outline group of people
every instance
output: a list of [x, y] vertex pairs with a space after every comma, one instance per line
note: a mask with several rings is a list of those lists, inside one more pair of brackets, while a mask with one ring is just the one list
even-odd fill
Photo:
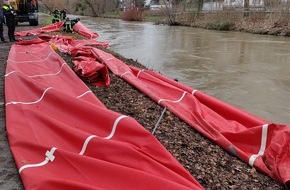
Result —
[[59, 8], [55, 8], [53, 12], [52, 11], [53, 20], [52, 18], [52, 23], [58, 22], [62, 21], [66, 19], [66, 15], [67, 11], [68, 10], [64, 9], [60, 11], [57, 9]]
[[69, 19], [66, 15], [67, 11], [68, 10], [64, 9], [61, 11], [57, 10], [59, 9], [57, 8], [56, 7], [52, 13], [53, 16], [52, 23], [63, 21], [64, 21], [63, 30], [64, 31], [68, 33], [72, 33], [73, 31], [73, 26], [81, 19], [77, 18], [73, 19]]
[[9, 0], [4, 0], [4, 4], [2, 8], [0, 10], [0, 40], [5, 43], [6, 41], [3, 34], [3, 26], [5, 23], [8, 29], [8, 35], [10, 42], [12, 42], [16, 41], [14, 34], [15, 30], [15, 13], [14, 9], [10, 4]]

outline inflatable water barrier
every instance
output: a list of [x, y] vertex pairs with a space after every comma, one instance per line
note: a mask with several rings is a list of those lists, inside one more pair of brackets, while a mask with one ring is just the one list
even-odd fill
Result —
[[[184, 85], [152, 71], [139, 69], [134, 67], [130, 67], [112, 55], [96, 48], [91, 48], [93, 55], [107, 66], [115, 74], [119, 76], [161, 105], [169, 110], [188, 124], [208, 138], [215, 142], [232, 154], [238, 157], [245, 162], [270, 176], [274, 179], [283, 183], [289, 187], [290, 173], [290, 169], [284, 166], [290, 165], [290, 149], [289, 145], [290, 139], [290, 127], [287, 125], [271, 123], [265, 120], [237, 108], [219, 100], [195, 89], [190, 88]], [[71, 53], [74, 55], [76, 50]]]
[[[79, 64], [76, 60], [87, 61], [89, 66], [93, 61], [106, 67], [113, 73], [134, 86], [153, 100], [173, 113], [202, 134], [245, 162], [270, 176], [274, 179], [290, 187], [290, 163], [290, 129], [288, 125], [272, 123], [219, 100], [200, 91], [189, 87], [149, 70], [144, 70], [129, 66], [112, 55], [98, 48], [89, 46], [89, 42], [84, 40], [74, 44], [74, 40], [59, 36], [58, 39], [54, 38], [49, 39], [48, 42], [29, 45], [39, 52], [49, 43], [54, 44], [60, 51], [71, 54], [75, 61], [75, 65]], [[78, 125], [73, 130], [83, 129], [91, 134], [97, 134], [99, 141], [99, 136], [106, 138], [104, 134], [111, 134], [108, 129], [104, 132], [103, 122], [116, 121], [118, 114], [109, 111], [113, 118], [102, 115], [97, 119], [88, 117], [97, 109], [93, 106], [98, 105], [98, 109], [106, 110], [102, 104], [87, 90], [89, 97], [83, 96], [85, 89], [78, 89], [71, 87], [62, 87], [61, 81], [76, 86], [82, 86], [70, 78], [76, 76], [66, 76], [58, 80], [58, 87], [45, 82], [52, 81], [52, 77], [37, 77], [41, 74], [30, 73], [31, 69], [24, 72], [19, 67], [24, 63], [14, 64], [25, 60], [25, 56], [15, 56], [15, 51], [25, 51], [20, 49], [20, 44], [12, 47], [8, 62], [6, 81], [16, 85], [21, 84], [26, 87], [21, 87], [21, 95], [14, 89], [8, 88], [6, 94], [6, 110], [13, 109], [13, 113], [23, 114], [19, 118], [31, 117], [38, 120], [33, 123], [31, 119], [27, 125], [24, 121], [12, 120], [12, 111], [7, 113], [7, 124], [9, 139], [12, 138], [11, 148], [16, 157], [18, 168], [26, 166], [20, 161], [24, 159], [27, 163], [27, 158], [22, 158], [19, 152], [27, 152], [34, 158], [38, 148], [42, 152], [54, 146], [59, 149], [50, 149], [47, 154], [54, 150], [58, 154], [62, 154], [76, 152], [76, 148], [72, 145], [89, 137], [96, 139], [88, 134], [82, 140], [78, 139], [82, 132], [75, 133], [66, 129]], [[45, 135], [44, 129], [51, 130], [54, 135], [58, 136], [60, 144], [54, 142], [41, 142], [40, 148], [31, 142], [26, 142], [18, 132], [26, 129], [17, 129], [16, 125], [29, 126], [27, 130], [31, 130], [36, 123], [37, 132], [33, 130], [33, 138], [37, 140], [39, 134]], [[143, 137], [139, 136], [135, 139], [136, 132], [124, 131], [121, 132], [131, 143], [144, 143]], [[175, 160], [171, 163], [182, 172], [182, 181], [184, 177], [194, 188], [201, 188], [196, 181], [188, 176]], [[80, 96], [80, 102], [85, 98], [90, 98], [82, 105], [80, 110], [73, 112], [71, 108], [75, 106], [72, 99]], [[91, 122], [101, 122], [101, 126], [94, 123], [97, 129], [92, 132], [90, 127], [88, 129], [79, 123], [78, 117], [82, 117], [87, 126], [92, 126]], [[48, 67], [52, 68], [55, 62], [59, 62], [58, 68], [63, 61], [55, 59], [36, 67], [44, 68], [49, 71]], [[44, 118], [31, 114], [32, 108], [26, 108], [28, 102], [35, 102], [34, 106], [40, 111], [33, 111], [42, 114]], [[45, 108], [35, 104], [44, 104], [43, 98], [53, 105], [53, 100], [59, 104]], [[158, 144], [153, 136], [148, 134], [146, 142]], [[170, 155], [159, 145], [157, 146], [166, 157], [171, 159]], [[59, 68], [44, 75], [48, 76], [63, 70]], [[56, 111], [56, 116], [51, 116], [47, 113], [49, 109]], [[9, 72], [22, 79], [9, 79]], [[67, 133], [72, 134], [75, 141], [70, 141], [71, 137], [63, 138]], [[79, 31], [88, 32], [87, 37], [91, 40], [91, 33], [85, 28]], [[64, 92], [68, 92], [72, 95], [71, 90], [75, 92], [74, 97], [68, 97]], [[47, 59], [42, 53], [38, 53], [43, 61]], [[131, 122], [140, 127], [134, 120], [126, 117]], [[36, 148], [19, 147], [26, 144]], [[72, 123], [66, 120], [57, 119], [72, 118]], [[161, 157], [154, 157], [159, 164]], [[104, 77], [103, 84], [109, 85]], [[28, 80], [38, 80], [32, 84]], [[50, 140], [54, 139], [53, 135], [49, 135]], [[85, 106], [89, 100], [91, 106]], [[26, 69], [31, 66], [27, 65], [22, 69]], [[91, 73], [96, 72], [94, 66]], [[90, 73], [91, 72], [88, 68], [85, 73]], [[68, 66], [62, 66], [64, 68], [69, 70]], [[59, 107], [66, 105], [67, 109]], [[71, 145], [65, 145], [69, 140]], [[39, 163], [34, 159], [32, 163]], [[27, 92], [30, 97], [25, 97]], [[62, 89], [57, 92], [56, 88]], [[179, 182], [184, 185], [188, 183]], [[80, 67], [84, 68], [85, 63]], [[72, 166], [75, 164], [69, 161]], [[143, 152], [142, 148], [138, 149]], [[118, 154], [122, 153], [121, 149]]]
[[85, 189], [89, 190], [96, 189], [154, 189], [158, 188], [175, 190], [180, 189], [203, 189], [199, 184], [157, 140], [152, 134], [147, 131], [134, 119], [107, 109], [77, 76], [58, 54], [54, 52], [49, 42], [27, 45], [13, 45], [9, 54], [5, 79], [6, 117], [6, 125], [10, 146], [22, 179], [25, 189], [57, 190], [72, 189]]

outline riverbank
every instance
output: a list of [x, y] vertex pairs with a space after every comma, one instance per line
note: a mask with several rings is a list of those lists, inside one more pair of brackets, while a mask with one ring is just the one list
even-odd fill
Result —
[[[154, 135], [164, 146], [199, 182], [205, 189], [251, 189], [262, 190], [269, 189], [273, 190], [284, 189], [282, 185], [274, 181], [270, 178], [251, 167], [237, 158], [231, 155], [221, 148], [201, 135], [195, 130], [168, 111], [167, 110]], [[164, 109], [146, 96], [120, 78], [114, 75], [110, 72], [111, 85], [108, 87], [95, 87], [87, 84], [89, 87], [104, 104], [109, 109], [133, 117], [143, 126], [149, 131], [152, 132], [163, 110]], [[126, 58], [109, 50], [106, 50], [116, 57], [129, 65], [141, 68], [146, 68], [139, 63], [131, 59]], [[70, 64], [71, 57], [65, 54], [60, 55]]]
[[153, 22], [156, 24], [158, 24], [185, 26], [199, 28], [213, 30], [219, 30], [234, 31], [245, 32], [255, 34], [265, 35], [286, 36], [290, 36], [290, 15], [283, 12], [275, 12], [269, 13], [256, 11], [250, 12], [248, 16], [244, 16], [243, 12], [239, 11], [232, 10], [224, 11], [214, 11], [198, 13], [194, 12], [182, 12], [174, 14], [168, 14], [166, 10], [148, 11], [142, 11], [141, 17], [139, 12], [133, 11], [123, 12], [119, 11], [113, 12], [108, 12], [101, 15], [99, 17], [109, 18], [138, 21]]
[[[252, 168], [235, 157], [232, 156], [225, 151], [202, 136], [189, 126], [167, 111], [155, 134], [156, 137], [206, 189], [283, 189], [282, 185], [277, 183], [268, 177]], [[151, 132], [163, 110], [160, 106], [118, 77], [110, 73], [111, 83], [110, 87], [95, 87], [87, 84], [100, 100], [105, 104], [107, 108], [135, 118], [144, 127]], [[21, 182], [16, 168], [9, 150], [5, 129], [4, 84], [4, 79], [2, 76], [1, 83], [1, 102], [4, 102], [1, 106], [1, 150], [1, 159], [0, 166], [1, 170], [0, 183], [0, 189], [21, 189]], [[1, 71], [3, 76], [5, 72], [6, 62], [11, 43], [1, 44]], [[133, 65], [139, 67], [145, 68], [137, 62], [131, 59], [127, 59], [113, 52], [110, 52], [129, 65]], [[18, 26], [17, 31], [36, 28], [27, 26]], [[70, 64], [71, 59], [70, 55], [62, 54], [60, 55]]]
[[237, 31], [250, 33], [255, 34], [267, 35], [284, 36], [290, 36], [290, 30], [289, 15], [286, 14], [273, 12], [274, 13], [254, 12], [250, 12], [252, 13], [245, 17], [241, 12], [235, 11], [222, 11], [218, 12], [214, 12], [206, 14], [206, 13], [199, 16], [191, 23], [181, 21], [181, 23], [194, 27], [196, 27], [214, 30], [220, 30]]

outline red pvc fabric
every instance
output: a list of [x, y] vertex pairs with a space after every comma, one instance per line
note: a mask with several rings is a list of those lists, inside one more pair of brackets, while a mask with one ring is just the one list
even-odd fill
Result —
[[46, 41], [38, 37], [36, 37], [36, 38], [28, 40], [20, 40], [16, 43], [19, 45], [24, 45], [37, 44], [45, 42]]
[[49, 32], [53, 32], [57, 31], [61, 29], [64, 23], [65, 22], [59, 22], [55, 23], [48, 25], [47, 26], [36, 29], [25, 31], [23, 31], [15, 32], [15, 35], [18, 36], [22, 37], [24, 36], [37, 35], [43, 33]]
[[89, 39], [97, 38], [99, 36], [96, 32], [92, 32], [85, 26], [79, 21], [73, 26], [73, 30], [83, 36]]
[[48, 43], [27, 45], [13, 45], [9, 54], [5, 79], [6, 117], [6, 125], [10, 146], [22, 179], [26, 189], [56, 190], [73, 189], [85, 189], [89, 190], [98, 189], [116, 189], [137, 190], [159, 189], [176, 190], [203, 189], [195, 180], [179, 163], [158, 141], [153, 135], [147, 131], [134, 119], [120, 114], [107, 109], [72, 71], [60, 56], [54, 52]]
[[[108, 73], [108, 69], [106, 65], [100, 63], [93, 58], [89, 58], [84, 56], [74, 58], [73, 62], [74, 66], [74, 70], [83, 80], [92, 84], [96, 86], [110, 86], [110, 79]], [[59, 49], [60, 51], [65, 53], [69, 53], [75, 49], [81, 53], [80, 50], [85, 49], [85, 45], [93, 45], [101, 47], [106, 48], [108, 44], [106, 43], [99, 42], [93, 39], [89, 40], [75, 40], [71, 37], [59, 36], [49, 36], [51, 35], [40, 35], [34, 39], [21, 41], [16, 44], [23, 45], [29, 45], [33, 44], [42, 43], [46, 41], [49, 42]], [[93, 56], [93, 55], [89, 49], [89, 53]]]
[[121, 77], [158, 103], [168, 109], [184, 121], [207, 137], [212, 140], [231, 153], [235, 155], [250, 165], [252, 165], [270, 176], [274, 179], [290, 187], [290, 166], [290, 149], [290, 126], [279, 124], [270, 123], [265, 120], [234, 107], [213, 97], [196, 90], [190, 88], [166, 77], [149, 70], [141, 70], [137, 68], [130, 67], [110, 54], [98, 49], [92, 48], [93, 54], [105, 64], [106, 64], [113, 73]]
[[86, 57], [82, 56], [80, 56], [73, 59], [74, 69], [75, 72], [82, 77], [82, 79], [88, 82], [97, 86], [109, 86], [110, 84], [110, 80], [108, 72], [108, 69], [106, 65], [100, 63], [93, 58]]
[[[82, 40], [76, 40], [71, 37], [62, 36], [60, 35], [55, 35], [57, 36], [52, 36], [50, 40], [49, 41], [55, 45], [61, 52], [65, 53], [69, 53], [73, 51], [75, 49], [83, 49], [85, 46], [92, 45], [99, 47], [106, 48], [108, 47], [108, 43], [104, 42], [100, 42], [94, 39]], [[44, 38], [47, 38], [45, 35]], [[39, 37], [42, 38], [42, 36]]]

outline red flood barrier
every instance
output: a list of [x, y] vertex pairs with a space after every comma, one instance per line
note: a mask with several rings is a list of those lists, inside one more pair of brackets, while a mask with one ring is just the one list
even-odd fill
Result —
[[96, 34], [98, 33], [92, 32], [85, 26], [79, 21], [73, 26], [73, 30], [80, 34], [81, 35], [89, 39], [97, 38], [100, 35]]
[[12, 45], [7, 62], [7, 68], [5, 77], [6, 125], [10, 146], [23, 183], [26, 189], [56, 190], [71, 189], [109, 189], [144, 190], [160, 188], [170, 190], [177, 190], [203, 189], [200, 185], [158, 141], [152, 134], [147, 131], [133, 118], [108, 110], [88, 88], [75, 74], [59, 55], [52, 50], [50, 43], [45, 42], [29, 45]]
[[110, 85], [110, 81], [108, 73], [108, 69], [105, 65], [98, 62], [92, 58], [88, 58], [83, 56], [79, 56], [75, 58], [72, 61], [75, 66], [74, 67], [74, 71], [77, 73], [86, 81], [97, 86], [108, 86]]
[[53, 32], [58, 31], [61, 29], [64, 23], [65, 22], [58, 22], [56, 23], [55, 23], [48, 25], [47, 26], [35, 29], [26, 31], [23, 31], [15, 32], [15, 35], [18, 36], [22, 37], [24, 36], [37, 35], [43, 33]]
[[[204, 93], [179, 83], [164, 76], [148, 70], [142, 70], [134, 67], [130, 67], [112, 55], [96, 48], [87, 47], [89, 43], [85, 45], [77, 45], [70, 48], [58, 48], [62, 51], [69, 53], [74, 56], [85, 56], [105, 65], [115, 74], [119, 76], [161, 105], [168, 109], [180, 118], [205, 136], [219, 145], [232, 154], [238, 157], [245, 162], [270, 176], [274, 179], [290, 187], [290, 170], [288, 166], [290, 165], [290, 148], [289, 144], [290, 138], [290, 129], [288, 125], [272, 123], [219, 100]], [[83, 30], [90, 36], [91, 31]]]
[[119, 76], [161, 105], [168, 109], [177, 116], [208, 138], [215, 142], [228, 151], [250, 165], [255, 167], [266, 174], [289, 187], [290, 185], [290, 168], [284, 166], [290, 166], [290, 126], [286, 125], [272, 123], [246, 112], [199, 91], [188, 87], [164, 76], [148, 70], [143, 70], [128, 66], [120, 60], [116, 58], [112, 55], [96, 48], [92, 48], [93, 54], [105, 64], [115, 74]]

